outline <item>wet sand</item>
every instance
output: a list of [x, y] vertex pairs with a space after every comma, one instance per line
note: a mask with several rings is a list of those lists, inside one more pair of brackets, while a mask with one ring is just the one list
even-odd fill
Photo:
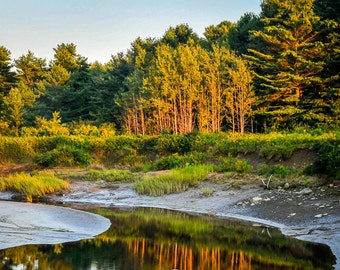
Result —
[[91, 238], [107, 230], [110, 226], [110, 221], [104, 217], [81, 211], [67, 208], [46, 205], [0, 201], [0, 251], [1, 249], [30, 244], [56, 244], [66, 242], [78, 241], [78, 240]]

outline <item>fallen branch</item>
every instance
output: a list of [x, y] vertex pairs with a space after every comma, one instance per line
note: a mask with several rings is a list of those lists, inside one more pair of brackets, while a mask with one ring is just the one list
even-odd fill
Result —
[[265, 179], [261, 179], [262, 182], [264, 186], [268, 189], [269, 189], [269, 185], [272, 177], [273, 175], [274, 174], [270, 175], [270, 176], [266, 184], [264, 180]]

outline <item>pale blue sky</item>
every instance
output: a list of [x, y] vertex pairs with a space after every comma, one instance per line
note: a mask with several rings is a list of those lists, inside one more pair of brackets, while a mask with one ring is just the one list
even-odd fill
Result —
[[160, 38], [169, 27], [184, 23], [188, 24], [200, 37], [208, 25], [216, 25], [225, 20], [235, 22], [246, 12], [259, 13], [261, 0], [123, 0], [0, 0], [0, 45], [4, 46], [12, 52], [12, 58], [15, 59], [24, 54], [29, 50], [33, 51], [35, 56], [45, 58], [49, 60], [53, 58], [53, 48], [62, 43], [75, 43], [78, 53], [88, 58], [90, 63], [97, 60], [103, 63], [109, 62], [111, 56], [121, 52], [125, 52], [129, 49], [132, 42], [138, 37], [145, 38], [149, 37]]

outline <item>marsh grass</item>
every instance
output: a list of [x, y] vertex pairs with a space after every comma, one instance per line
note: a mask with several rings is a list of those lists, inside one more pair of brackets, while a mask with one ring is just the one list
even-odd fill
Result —
[[212, 166], [198, 165], [200, 166], [189, 166], [179, 169], [174, 169], [167, 173], [161, 174], [154, 176], [147, 175], [140, 180], [135, 183], [134, 186], [135, 190], [139, 193], [154, 196], [160, 196], [166, 194], [174, 193], [178, 193], [186, 190], [192, 186], [196, 186], [202, 181], [206, 179], [208, 175], [208, 173], [212, 171]]
[[64, 190], [69, 188], [69, 183], [55, 176], [54, 172], [47, 172], [39, 172], [25, 173], [23, 172], [19, 173], [11, 174], [5, 177], [0, 178], [0, 190], [3, 191], [7, 190], [14, 191], [18, 192], [26, 196], [28, 201], [31, 201], [33, 196], [42, 196]]
[[211, 187], [205, 187], [203, 188], [202, 189], [202, 194], [203, 196], [208, 197], [212, 196], [214, 192], [214, 189]]

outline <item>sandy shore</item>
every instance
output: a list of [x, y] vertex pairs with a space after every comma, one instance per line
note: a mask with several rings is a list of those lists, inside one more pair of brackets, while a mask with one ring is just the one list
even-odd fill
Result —
[[[330, 246], [338, 262], [334, 269], [340, 269], [340, 197], [334, 194], [336, 188], [296, 189], [282, 189], [267, 190], [259, 185], [244, 185], [237, 189], [225, 184], [215, 184], [203, 182], [200, 186], [181, 193], [155, 197], [140, 195], [134, 191], [131, 184], [117, 184], [109, 186], [91, 182], [75, 181], [71, 184], [71, 189], [68, 193], [51, 196], [47, 198], [55, 203], [62, 203], [66, 205], [95, 205], [105, 207], [154, 207], [213, 215], [217, 217], [241, 219], [278, 228], [285, 234], [300, 239], [326, 244]], [[0, 193], [0, 199], [9, 199], [14, 194], [6, 193]], [[210, 196], [205, 196], [204, 190], [208, 189], [214, 192]]]

